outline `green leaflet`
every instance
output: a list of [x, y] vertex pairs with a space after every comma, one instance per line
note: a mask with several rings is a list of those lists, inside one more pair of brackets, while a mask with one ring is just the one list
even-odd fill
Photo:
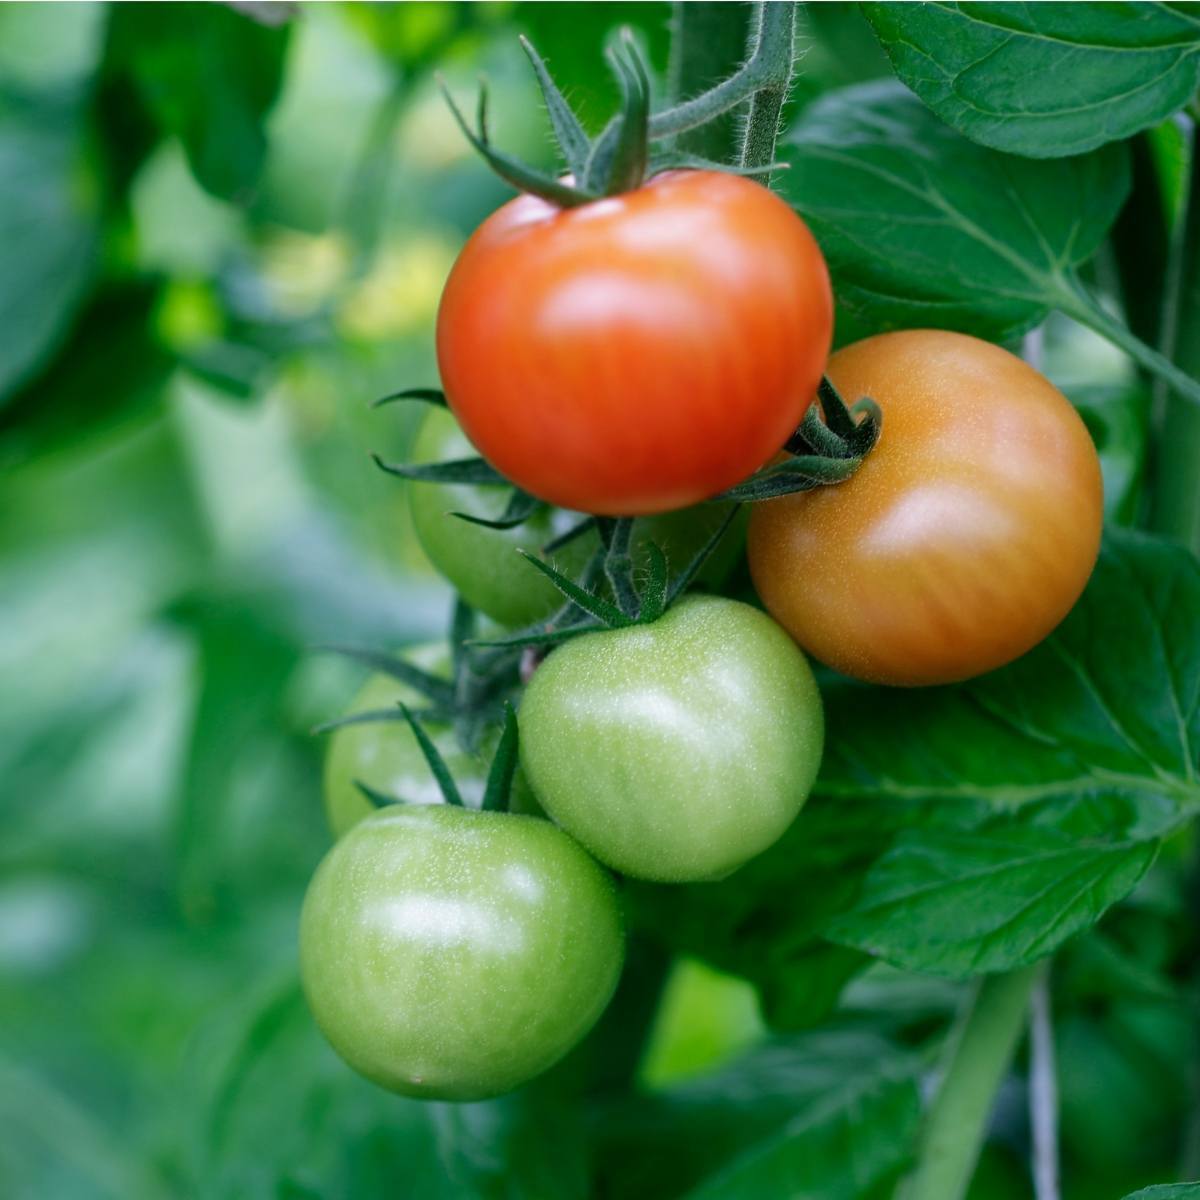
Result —
[[866, 3], [861, 6], [899, 78], [943, 120], [974, 141], [1005, 152], [1043, 158], [1078, 154], [1129, 136], [1160, 121], [1187, 103], [1200, 81], [1200, 8], [1193, 4], [1133, 3], [926, 3], [918, 4]]
[[1031, 161], [986, 150], [954, 132], [897, 82], [884, 80], [831, 91], [806, 109], [780, 146], [780, 158], [792, 167], [777, 179], [777, 188], [809, 223], [829, 262], [839, 306], [838, 340], [842, 342], [889, 328], [939, 327], [1001, 340], [1037, 324], [1050, 310], [1070, 301], [1074, 270], [1096, 251], [1120, 210], [1128, 190], [1129, 170], [1125, 147], [1111, 146], [1071, 159]]

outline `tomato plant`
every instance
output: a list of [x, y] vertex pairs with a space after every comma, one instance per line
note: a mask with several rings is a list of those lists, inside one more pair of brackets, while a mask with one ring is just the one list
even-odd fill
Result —
[[328, 853], [308, 890], [301, 920], [301, 968], [306, 995], [320, 1026], [339, 1053], [359, 1071], [391, 1090], [423, 1097], [459, 1100], [477, 1099], [507, 1091], [549, 1067], [582, 1036], [602, 1012], [616, 984], [622, 957], [622, 932], [615, 890], [603, 873], [567, 836], [539, 818], [449, 808], [396, 806], [362, 821]]
[[885, 433], [857, 475], [837, 488], [806, 492], [758, 504], [752, 518], [748, 553], [755, 585], [766, 606], [805, 649], [824, 662], [858, 678], [894, 685], [925, 685], [965, 679], [1006, 664], [1042, 641], [1070, 610], [1088, 581], [1099, 548], [1103, 499], [1099, 460], [1084, 424], [1065, 397], [1031, 366], [999, 347], [961, 334], [917, 329], [872, 337], [836, 352], [828, 364], [828, 377], [846, 394], [871, 396], [882, 410]]
[[637, 190], [567, 211], [531, 195], [512, 200], [484, 223], [464, 248], [447, 283], [438, 314], [438, 359], [448, 399], [469, 437], [486, 459], [525, 490], [567, 508], [613, 515], [631, 515], [683, 508], [734, 485], [769, 459], [798, 424], [815, 393], [832, 332], [832, 308], [827, 274], [819, 249], [796, 214], [758, 183], [704, 170], [659, 174]]
[[534, 676], [521, 706], [522, 762], [533, 789], [547, 812], [607, 865], [634, 877], [662, 880], [704, 879], [724, 876], [773, 843], [796, 817], [815, 779], [823, 742], [822, 704], [806, 661], [774, 623], [751, 607], [721, 598], [694, 598], [676, 606], [652, 625], [588, 634], [556, 650]]

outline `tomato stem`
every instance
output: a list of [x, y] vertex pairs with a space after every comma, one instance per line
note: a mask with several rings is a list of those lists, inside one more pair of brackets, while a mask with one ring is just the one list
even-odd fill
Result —
[[1096, 332], [1130, 356], [1133, 360], [1160, 379], [1191, 406], [1200, 405], [1200, 382], [1174, 363], [1165, 355], [1144, 343], [1123, 323], [1108, 313], [1076, 278], [1063, 280], [1064, 286], [1057, 299], [1057, 305], [1062, 312]]
[[986, 976], [976, 984], [948, 1037], [944, 1050], [940, 1085], [928, 1112], [919, 1141], [916, 1167], [898, 1194], [904, 1200], [963, 1200], [974, 1172], [997, 1091], [1006, 1074], [1026, 1022], [1031, 993], [1044, 968], [1039, 964], [1000, 975]]

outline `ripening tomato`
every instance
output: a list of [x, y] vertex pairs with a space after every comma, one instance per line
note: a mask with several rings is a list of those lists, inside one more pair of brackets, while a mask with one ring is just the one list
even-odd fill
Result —
[[828, 353], [832, 326], [832, 298], [823, 256], [802, 220], [768, 189], [748, 179], [712, 171], [670, 171], [635, 190], [567, 210], [526, 194], [505, 205], [474, 232], [451, 272], [438, 313], [438, 359], [447, 398], [473, 444], [507, 477], [531, 493], [568, 509], [611, 515], [637, 515], [683, 508], [713, 495], [747, 477], [780, 449], [812, 401]]
[[555, 649], [534, 674], [520, 706], [520, 757], [527, 779], [546, 812], [605, 864], [632, 877], [667, 882], [718, 878], [729, 873], [779, 839], [801, 809], [814, 782], [823, 749], [824, 727], [821, 699], [806, 660], [781, 628], [756, 608], [726, 598], [695, 595], [684, 599], [651, 624], [585, 634]]
[[891, 685], [926, 685], [962, 680], [1000, 666], [1029, 650], [1051, 632], [1079, 598], [1097, 558], [1102, 522], [1102, 480], [1097, 454], [1080, 417], [1057, 388], [1025, 362], [995, 345], [958, 333], [918, 330], [877, 335], [834, 354], [826, 371], [848, 402], [869, 394], [884, 412], [881, 439], [855, 476], [843, 484], [757, 504], [752, 511], [748, 552], [754, 584], [771, 614], [816, 658], [853, 677]]
[[338, 1053], [362, 1074], [393, 1091], [430, 1099], [475, 1100], [509, 1091], [552, 1065], [588, 1031], [605, 1007], [616, 985], [623, 959], [623, 933], [614, 883], [576, 843], [549, 822], [528, 816], [454, 808], [394, 806], [358, 823], [323, 859], [306, 893], [300, 924], [300, 969], [306, 997], [317, 1023]]

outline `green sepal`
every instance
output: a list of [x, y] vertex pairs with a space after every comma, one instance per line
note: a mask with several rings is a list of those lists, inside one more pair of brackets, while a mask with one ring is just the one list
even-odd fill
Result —
[[517, 549], [519, 553], [535, 568], [547, 577], [565, 598], [609, 628], [620, 628], [633, 623], [619, 608], [575, 583], [556, 569], [533, 554], [523, 549]]
[[[311, 733], [316, 736], [354, 725], [405, 721], [405, 716], [394, 708], [387, 709], [371, 709], [345, 715], [323, 722], [312, 728]], [[452, 714], [449, 709], [434, 706], [420, 709], [416, 714], [419, 718], [427, 720], [444, 721], [449, 720]]]
[[337, 654], [349, 658], [395, 679], [409, 687], [440, 707], [448, 707], [453, 704], [454, 694], [451, 683], [404, 660], [380, 651], [337, 644], [324, 644], [313, 648], [318, 651]]
[[476, 485], [507, 484], [507, 480], [481, 457], [475, 457], [434, 463], [396, 464], [387, 463], [377, 454], [372, 454], [372, 459], [379, 468], [387, 473], [411, 480], [423, 482]]
[[464, 807], [461, 795], [444, 759], [425, 731], [420, 722], [407, 705], [400, 703], [399, 708], [415, 737], [446, 804], [458, 807]]
[[[648, 124], [650, 104], [650, 84], [647, 69], [639, 47], [627, 28], [620, 31], [617, 45], [609, 50], [607, 57], [621, 85], [622, 95], [622, 110], [611, 134], [611, 151], [606, 162], [589, 163], [588, 187], [602, 191], [604, 195], [613, 195], [636, 189], [645, 178], [648, 159]], [[592, 171], [604, 171], [601, 179]]]
[[820, 456], [796, 456], [763, 469], [744, 482], [712, 498], [712, 502], [728, 501], [749, 502], [770, 499], [844, 481], [855, 473], [862, 460], [858, 458], [827, 458]]
[[354, 780], [354, 785], [374, 808], [380, 809], [409, 803], [401, 798], [389, 796], [373, 788], [360, 780]]
[[520, 648], [538, 646], [552, 647], [572, 638], [586, 633], [603, 631], [611, 627], [597, 622], [569, 626], [537, 633], [519, 633], [496, 639], [484, 639], [473, 642], [473, 646], [492, 648]]
[[446, 396], [440, 389], [417, 387], [394, 392], [372, 401], [370, 407], [377, 408], [393, 402], [413, 400], [443, 407], [448, 407]]
[[486, 83], [481, 79], [478, 109], [479, 133], [472, 131], [453, 100], [443, 79], [439, 77], [438, 83], [455, 119], [464, 135], [498, 175], [520, 191], [533, 194], [561, 207], [574, 207], [599, 199], [599, 194], [591, 192], [587, 187], [565, 185], [547, 174], [527, 166], [516, 159], [493, 149], [489, 143], [487, 129], [487, 98]]
[[692, 558], [684, 569], [669, 585], [664, 605], [664, 611], [671, 606], [692, 582], [709, 557], [723, 538], [735, 519], [739, 510], [736, 503], [730, 510], [726, 517]]
[[511, 496], [502, 514], [497, 519], [489, 519], [458, 511], [452, 511], [449, 515], [472, 524], [495, 530], [509, 530], [523, 524], [544, 507], [544, 502], [515, 487]]
[[667, 563], [664, 553], [656, 543], [650, 542], [646, 547], [649, 560], [647, 580], [642, 590], [638, 616], [639, 623], [650, 623], [662, 616], [666, 609], [667, 593]]
[[527, 38], [521, 35], [519, 39], [521, 45], [533, 66], [557, 142], [567, 166], [577, 181], [582, 180], [591, 147], [588, 137], [571, 107], [551, 76], [544, 61]]
[[518, 761], [518, 725], [515, 712], [511, 703], [506, 702], [504, 706], [504, 717], [502, 733], [490, 766], [481, 806], [483, 811], [503, 811], [508, 809], [514, 775]]
[[547, 542], [541, 547], [542, 553], [548, 555], [556, 552], [596, 527], [596, 518], [588, 516], [584, 518]]

